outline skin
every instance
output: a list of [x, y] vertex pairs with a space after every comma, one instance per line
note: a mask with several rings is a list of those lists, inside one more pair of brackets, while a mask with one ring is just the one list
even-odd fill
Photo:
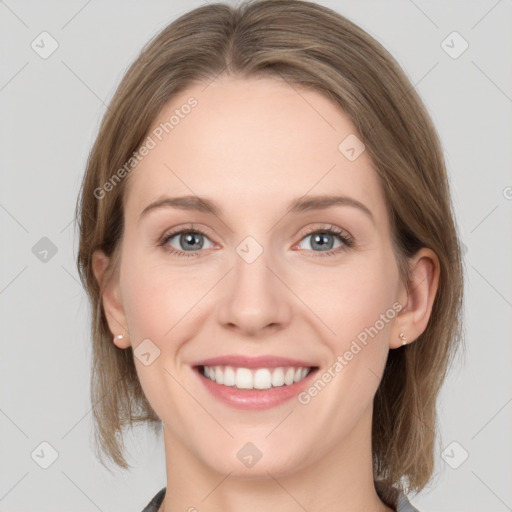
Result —
[[[337, 148], [343, 138], [357, 132], [349, 118], [320, 93], [295, 88], [278, 79], [245, 79], [222, 76], [206, 87], [197, 83], [170, 101], [154, 122], [152, 129], [163, 122], [193, 94], [199, 105], [154, 148], [132, 172], [125, 198], [125, 223], [119, 274], [105, 286], [104, 306], [112, 334], [123, 334], [125, 339], [112, 341], [121, 349], [135, 348], [148, 337], [161, 353], [148, 367], [135, 358], [138, 375], [146, 396], [163, 423], [167, 476], [167, 494], [161, 510], [258, 511], [265, 507], [282, 512], [315, 511], [391, 511], [378, 497], [373, 484], [371, 453], [372, 402], [382, 375], [389, 350], [401, 347], [400, 331], [413, 343], [427, 325], [438, 284], [439, 264], [434, 252], [423, 248], [411, 261], [414, 281], [408, 290], [401, 281], [391, 242], [391, 230], [384, 197], [367, 150], [351, 163]], [[191, 366], [194, 361], [225, 354], [274, 355], [304, 359], [327, 371], [363, 329], [371, 326], [397, 301], [404, 307], [307, 406], [294, 399], [280, 406], [264, 411], [239, 411], [217, 400], [208, 392]], [[193, 258], [169, 254], [157, 241], [174, 228], [189, 228], [188, 222], [208, 232]], [[352, 197], [368, 207], [374, 220], [358, 208], [347, 206], [287, 214], [286, 206], [291, 199], [331, 193]], [[161, 197], [193, 194], [214, 200], [222, 210], [222, 215], [160, 207], [138, 219], [148, 205]], [[313, 247], [313, 238], [306, 229], [335, 226], [350, 234], [355, 246], [348, 248], [334, 235], [325, 235], [338, 254], [322, 257], [323, 248]], [[261, 255], [250, 264], [238, 255], [235, 248], [249, 235], [264, 249]], [[235, 455], [248, 441], [257, 446], [263, 456], [251, 469], [244, 466]], [[99, 282], [110, 260], [99, 250], [93, 257], [94, 270]], [[166, 245], [185, 252], [179, 233]]]

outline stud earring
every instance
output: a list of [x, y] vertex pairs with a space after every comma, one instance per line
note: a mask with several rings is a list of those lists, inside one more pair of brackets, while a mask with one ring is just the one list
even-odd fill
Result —
[[123, 334], [118, 334], [118, 335], [114, 337], [114, 342], [115, 340], [115, 339], [120, 340], [122, 340], [124, 338]]
[[407, 339], [404, 333], [402, 332], [400, 332], [399, 335], [399, 337], [402, 341], [402, 345], [406, 345], [407, 343]]

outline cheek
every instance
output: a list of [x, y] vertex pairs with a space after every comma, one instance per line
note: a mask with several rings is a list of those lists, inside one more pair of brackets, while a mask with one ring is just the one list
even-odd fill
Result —
[[357, 259], [357, 264], [341, 266], [324, 277], [317, 275], [315, 279], [309, 279], [309, 295], [305, 285], [301, 292], [304, 300], [322, 321], [325, 333], [324, 342], [328, 346], [329, 360], [325, 362], [327, 375], [319, 374], [318, 378], [330, 382], [325, 386], [326, 394], [321, 383], [311, 390], [312, 394], [319, 393], [323, 397], [318, 400], [309, 396], [304, 396], [304, 402], [310, 399], [316, 401], [317, 406], [322, 405], [341, 421], [344, 416], [356, 418], [371, 404], [386, 362], [389, 346], [389, 331], [397, 312], [394, 308], [398, 278], [398, 272], [392, 252], [385, 257], [375, 253]]
[[332, 268], [318, 268], [313, 272], [304, 273], [297, 281], [294, 290], [325, 328], [326, 337], [331, 340], [337, 354], [347, 349], [347, 345], [361, 333], [364, 339], [365, 330], [376, 325], [380, 335], [387, 336], [390, 324], [395, 315], [392, 306], [396, 297], [398, 278], [398, 271], [392, 254], [375, 254], [356, 255], [348, 262]]
[[[180, 377], [177, 361], [181, 345], [189, 339], [188, 333], [183, 330], [190, 321], [194, 322], [194, 310], [192, 306], [198, 302], [200, 291], [204, 296], [205, 290], [199, 290], [199, 283], [190, 286], [182, 269], [174, 268], [164, 264], [155, 265], [148, 256], [134, 250], [126, 250], [121, 265], [121, 286], [126, 319], [134, 352], [136, 369], [140, 383], [148, 400], [159, 416], [170, 425], [177, 420], [170, 412], [180, 410], [183, 415], [192, 415], [197, 411], [177, 381]], [[152, 344], [145, 342], [150, 354], [150, 364], [144, 364], [143, 359], [137, 359], [138, 347], [146, 339], [151, 340]]]
[[[326, 337], [335, 338], [337, 352], [344, 351], [347, 342], [374, 325], [391, 306], [394, 300], [398, 274], [392, 251], [382, 252], [373, 251], [366, 254], [359, 254], [336, 266], [311, 266], [285, 270], [284, 275], [297, 296], [311, 313], [312, 322], [316, 322], [318, 330], [323, 324]], [[123, 256], [121, 271], [122, 293], [129, 331], [137, 344], [144, 338], [150, 338], [157, 344], [164, 339], [172, 338], [172, 330], [181, 322], [180, 329], [194, 321], [196, 306], [201, 302], [205, 305], [204, 297], [219, 280], [219, 269], [212, 265], [167, 265], [164, 258], [149, 258], [140, 251], [127, 250]], [[288, 294], [284, 293], [282, 300], [292, 300]], [[380, 331], [387, 332], [387, 323]]]
[[129, 331], [136, 344], [144, 338], [150, 338], [158, 345], [171, 338], [174, 327], [184, 320], [188, 323], [194, 316], [194, 306], [208, 290], [210, 286], [207, 278], [202, 274], [182, 266], [175, 266], [167, 265], [163, 259], [157, 264], [145, 255], [132, 251], [130, 256], [123, 259], [121, 270], [122, 293]]
[[398, 272], [392, 253], [389, 259], [376, 254], [358, 260], [357, 264], [342, 266], [324, 277], [317, 275], [315, 279], [308, 279], [309, 289], [305, 285], [301, 291], [304, 300], [326, 327], [323, 340], [329, 349], [329, 358], [310, 388], [298, 398], [300, 403], [313, 408], [314, 414], [323, 423], [329, 423], [330, 434], [336, 436], [341, 424], [348, 432], [371, 405], [385, 365], [389, 348], [389, 331], [397, 312], [394, 308], [398, 278]]

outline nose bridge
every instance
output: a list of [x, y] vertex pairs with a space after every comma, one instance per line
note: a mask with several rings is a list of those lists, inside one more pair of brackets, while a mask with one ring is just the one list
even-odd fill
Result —
[[284, 325], [289, 321], [290, 305], [285, 286], [279, 280], [275, 274], [276, 259], [269, 248], [268, 237], [260, 235], [261, 242], [252, 236], [248, 236], [236, 246], [233, 261], [233, 271], [228, 282], [228, 288], [220, 308], [220, 321], [225, 324], [235, 325], [241, 330], [255, 332], [269, 325]]

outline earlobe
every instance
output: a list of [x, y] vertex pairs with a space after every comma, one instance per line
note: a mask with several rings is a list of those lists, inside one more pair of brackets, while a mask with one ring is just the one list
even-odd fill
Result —
[[411, 281], [408, 288], [404, 291], [406, 295], [403, 308], [397, 316], [391, 333], [390, 348], [397, 348], [405, 344], [407, 345], [415, 340], [423, 333], [427, 326], [430, 318], [433, 304], [438, 289], [440, 270], [439, 261], [436, 254], [430, 249], [423, 248], [410, 260], [411, 274]]
[[120, 297], [118, 279], [107, 279], [107, 270], [110, 263], [110, 259], [102, 250], [96, 250], [92, 256], [92, 269], [101, 290], [101, 298], [102, 304], [109, 327], [112, 334], [112, 342], [119, 348], [128, 348], [130, 344], [127, 334], [126, 321], [124, 310]]

